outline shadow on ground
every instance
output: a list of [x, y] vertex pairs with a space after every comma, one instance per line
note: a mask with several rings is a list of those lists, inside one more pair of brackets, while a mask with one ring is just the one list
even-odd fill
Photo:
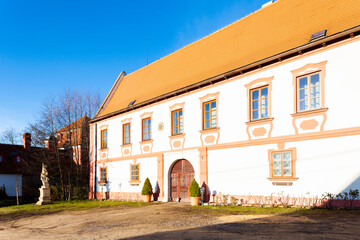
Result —
[[345, 211], [347, 210], [335, 211], [321, 209], [319, 213], [314, 215], [310, 213], [305, 215], [296, 213], [287, 213], [265, 217], [261, 217], [248, 220], [228, 222], [228, 223], [218, 224], [195, 228], [171, 231], [166, 231], [129, 238], [119, 238], [122, 239], [209, 239], [298, 239], [360, 239], [360, 211]]

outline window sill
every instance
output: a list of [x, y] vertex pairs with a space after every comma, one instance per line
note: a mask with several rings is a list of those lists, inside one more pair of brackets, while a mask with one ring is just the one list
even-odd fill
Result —
[[129, 144], [125, 144], [119, 145], [122, 147], [131, 147], [132, 145], [132, 143], [127, 143]]
[[149, 139], [147, 140], [143, 140], [140, 142], [138, 143], [142, 144], [151, 143], [153, 142], [153, 139]]
[[142, 182], [138, 180], [131, 180], [133, 181], [129, 181], [130, 185], [135, 186], [140, 186], [138, 185]]
[[201, 133], [205, 133], [218, 132], [220, 129], [220, 127], [215, 127], [217, 128], [211, 128], [205, 129], [198, 131]]
[[292, 117], [304, 116], [309, 115], [310, 115], [310, 116], [314, 114], [323, 113], [327, 111], [329, 109], [327, 108], [320, 108], [318, 109], [303, 111], [291, 114]]
[[141, 181], [139, 180], [130, 180], [129, 183], [141, 183]]
[[170, 139], [173, 139], [185, 137], [185, 134], [183, 133], [179, 134], [169, 136]]
[[265, 118], [254, 120], [252, 120], [248, 122], [246, 122], [246, 125], [254, 125], [268, 123], [272, 122], [274, 118], [273, 117], [271, 118]]
[[270, 181], [296, 181], [300, 178], [294, 177], [272, 177], [270, 178], [266, 178]]
[[106, 181], [100, 181], [97, 183], [101, 186], [106, 186], [108, 182]]
[[108, 151], [108, 148], [103, 148], [99, 149], [100, 152], [104, 151]]

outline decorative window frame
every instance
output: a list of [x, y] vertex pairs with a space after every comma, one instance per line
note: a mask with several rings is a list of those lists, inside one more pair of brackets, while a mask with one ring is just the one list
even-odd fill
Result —
[[[274, 76], [270, 76], [272, 77], [261, 78], [254, 80], [249, 83], [244, 85], [246, 89], [247, 93], [247, 117], [248, 121], [246, 124], [258, 123], [259, 122], [268, 122], [273, 120], [272, 113], [272, 95], [271, 97], [272, 89], [272, 81], [274, 78]], [[256, 89], [265, 87], [267, 86], [268, 88], [268, 117], [264, 118], [260, 118], [258, 119], [252, 120], [251, 113], [252, 106], [251, 108], [252, 101], [251, 92], [251, 91], [256, 90]]]
[[[169, 109], [170, 118], [171, 122], [170, 137], [175, 137], [183, 135], [185, 135], [185, 129], [184, 112], [184, 108], [185, 102], [181, 102], [183, 103], [177, 103], [173, 105], [170, 106]], [[173, 134], [173, 112], [178, 110], [182, 110], [183, 122], [183, 132], [178, 134]]]
[[[152, 116], [153, 112], [146, 112], [140, 115], [141, 123], [141, 142], [145, 142], [152, 141], [153, 137], [153, 121]], [[145, 119], [149, 119], [150, 117], [151, 121], [151, 138], [149, 139], [144, 140], [144, 131], [143, 133], [144, 128], [143, 124]]]
[[[126, 118], [122, 120], [121, 119], [122, 125], [122, 146], [126, 146], [124, 145], [128, 146], [132, 145], [131, 136], [131, 128], [132, 130], [131, 124], [132, 118]], [[125, 143], [125, 125], [126, 125], [129, 124], [130, 126], [130, 141], [129, 143]]]
[[[99, 182], [103, 183], [107, 183], [108, 181], [108, 171], [107, 166], [102, 166], [104, 167], [99, 167]], [[103, 169], [105, 169], [105, 181], [103, 181], [101, 173], [102, 168]]]
[[[201, 132], [204, 131], [210, 131], [215, 129], [219, 129], [219, 116], [218, 112], [219, 108], [219, 93], [221, 92], [217, 92], [215, 93], [211, 93], [207, 94], [204, 96], [199, 98], [200, 102], [201, 116]], [[205, 121], [205, 112], [204, 105], [209, 102], [216, 100], [216, 127], [207, 128], [206, 129], [204, 125]]]
[[[292, 148], [284, 149], [284, 147], [280, 147], [279, 149], [272, 149], [268, 150], [269, 171], [269, 175], [268, 180], [271, 181], [295, 181], [299, 179], [296, 176], [296, 167], [297, 153], [296, 148]], [[272, 154], [275, 152], [291, 152], [292, 160], [291, 158], [292, 176], [273, 176], [273, 163]]]
[[[184, 102], [182, 103], [176, 104], [169, 107], [170, 110], [171, 128], [170, 130], [171, 136], [176, 136], [185, 134], [184, 133]], [[177, 111], [182, 111], [182, 132], [180, 133], [174, 134], [173, 129], [174, 131], [174, 127], [173, 125], [174, 121], [173, 117], [173, 113]]]
[[[304, 65], [304, 66], [297, 69], [291, 71], [291, 72], [293, 76], [293, 85], [294, 107], [294, 114], [291, 115], [293, 116], [297, 116], [295, 115], [299, 114], [303, 115], [307, 113], [311, 114], [312, 112], [322, 110], [320, 109], [325, 109], [325, 87], [326, 67], [327, 61], [321, 61], [323, 62], [315, 63], [311, 63]], [[298, 111], [298, 78], [307, 75], [318, 72], [321, 73], [320, 74], [320, 108], [302, 111]]]
[[[130, 179], [129, 183], [137, 184], [141, 182], [140, 179], [140, 163], [136, 163], [136, 160], [134, 160], [134, 163], [130, 164]], [[137, 180], [132, 178], [132, 168], [136, 166], [138, 166], [138, 178]]]
[[[100, 133], [100, 151], [104, 151], [108, 150], [108, 133], [109, 133], [108, 129], [108, 125], [103, 125], [99, 127]], [[103, 142], [102, 135], [103, 131], [107, 131], [107, 144], [106, 148], [103, 148]]]
[[[107, 149], [108, 149], [108, 131], [109, 130], [105, 129], [100, 131], [101, 143], [101, 148], [102, 150]], [[103, 133], [105, 133], [106, 131], [106, 147], [104, 143], [104, 138]]]
[[[184, 115], [185, 111], [184, 105], [185, 107], [185, 102], [180, 102], [182, 103], [177, 103], [170, 106], [169, 107], [169, 115], [171, 123], [170, 129], [170, 133], [169, 137], [170, 141], [169, 142], [171, 149], [172, 150], [177, 149], [175, 150], [183, 149], [185, 140], [185, 119]], [[181, 109], [182, 110], [183, 120], [183, 131], [182, 133], [173, 135], [173, 120], [172, 115], [173, 117], [173, 111], [176, 111]]]

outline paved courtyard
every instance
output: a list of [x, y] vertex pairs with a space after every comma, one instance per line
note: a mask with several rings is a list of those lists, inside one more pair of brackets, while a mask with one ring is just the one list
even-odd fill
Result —
[[60, 212], [51, 214], [22, 217], [1, 217], [0, 222], [0, 239], [109, 239], [360, 239], [360, 211], [350, 214], [334, 215], [328, 214], [324, 216], [293, 214], [269, 215], [229, 215], [222, 211], [218, 212], [193, 208], [184, 203], [164, 203], [139, 207], [132, 207], [100, 208], [85, 210]]

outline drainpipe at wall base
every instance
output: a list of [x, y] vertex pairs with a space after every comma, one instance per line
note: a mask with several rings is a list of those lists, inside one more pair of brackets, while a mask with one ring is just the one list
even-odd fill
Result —
[[94, 154], [95, 152], [94, 166], [94, 170], [93, 168], [94, 174], [93, 174], [94, 176], [94, 199], [97, 199], [97, 181], [96, 183], [97, 175], [97, 124], [95, 124], [95, 147]]

